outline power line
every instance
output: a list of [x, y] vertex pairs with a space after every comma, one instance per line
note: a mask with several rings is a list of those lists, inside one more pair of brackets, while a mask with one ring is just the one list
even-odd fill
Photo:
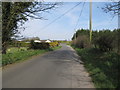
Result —
[[40, 29], [42, 30], [46, 29], [48, 27], [56, 21], [61, 18], [66, 14], [75, 8], [79, 5], [81, 4], [81, 2], [77, 4], [73, 7], [68, 10], [60, 16], [55, 19], [51, 22], [42, 28]]
[[75, 26], [74, 30], [75, 30], [78, 24], [83, 11], [84, 5], [85, 7], [85, 2], [84, 2], [80, 13], [79, 16], [79, 17]]
[[84, 5], [85, 7], [85, 2], [84, 2], [80, 13], [76, 24], [74, 29], [75, 31], [75, 41], [76, 39], [76, 28], [78, 24], [83, 11]]

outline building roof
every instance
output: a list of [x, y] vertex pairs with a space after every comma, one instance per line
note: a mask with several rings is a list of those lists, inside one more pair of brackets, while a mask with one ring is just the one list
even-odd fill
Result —
[[34, 42], [41, 43], [41, 41], [39, 40], [34, 40]]
[[39, 43], [44, 42], [48, 42], [48, 43], [52, 41], [50, 40], [35, 40], [33, 41]]

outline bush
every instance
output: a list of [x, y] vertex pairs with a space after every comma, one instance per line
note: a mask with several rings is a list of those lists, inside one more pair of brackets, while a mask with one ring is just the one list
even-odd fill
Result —
[[28, 43], [21, 41], [17, 41], [15, 42], [11, 42], [10, 41], [9, 46], [14, 47], [29, 47], [30, 45], [30, 43]]
[[54, 47], [59, 45], [59, 43], [57, 42], [51, 42], [49, 43], [50, 47]]
[[20, 44], [22, 44], [19, 46], [24, 47], [29, 47], [30, 45], [30, 43], [21, 42]]
[[120, 29], [118, 29], [113, 31], [114, 33], [114, 38], [115, 38], [113, 42], [114, 43], [114, 47], [115, 51], [118, 51], [116, 52], [120, 54]]
[[31, 43], [30, 48], [33, 49], [49, 49], [50, 47], [49, 43], [38, 43], [33, 41], [35, 40], [32, 40]]
[[[120, 63], [120, 55], [116, 53], [112, 52], [103, 52], [98, 49], [94, 48], [84, 49], [75, 48], [76, 52], [77, 50], [78, 55], [80, 55], [81, 59], [84, 63], [84, 65], [87, 70], [92, 78], [92, 80], [94, 83], [96, 88], [100, 88], [97, 90], [104, 90], [104, 88], [112, 88], [107, 90], [118, 90], [120, 87], [120, 67], [119, 69]], [[114, 88], [119, 88], [117, 89]]]
[[89, 39], [87, 35], [80, 35], [82, 36], [78, 36], [76, 40], [73, 40], [72, 44], [79, 48], [86, 48], [90, 47], [90, 44]]
[[113, 50], [113, 45], [114, 37], [109, 33], [102, 33], [102, 35], [98, 36], [99, 37], [94, 40], [94, 44], [96, 44], [101, 51], [109, 51]]
[[[92, 31], [92, 42], [91, 44], [87, 43], [89, 42], [89, 39], [88, 40], [86, 39], [90, 37], [89, 36], [89, 30], [85, 29], [81, 29], [77, 31], [76, 34], [73, 35], [72, 40], [72, 45], [74, 45], [81, 48], [87, 48], [85, 47], [90, 45], [94, 46], [96, 48], [100, 49], [100, 50], [105, 52], [108, 51], [112, 51], [116, 52], [120, 54], [120, 35], [119, 37], [120, 33], [120, 29], [114, 29], [113, 31], [108, 29], [104, 30], [99, 30], [99, 33], [96, 29], [96, 31]], [[75, 38], [75, 37], [77, 37], [76, 41]]]

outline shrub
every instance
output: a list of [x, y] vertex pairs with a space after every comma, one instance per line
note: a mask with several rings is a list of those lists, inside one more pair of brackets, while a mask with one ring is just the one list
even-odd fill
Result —
[[114, 38], [115, 38], [113, 42], [114, 44], [114, 48], [117, 52], [118, 53], [120, 54], [120, 29], [115, 30], [117, 29], [115, 29], [113, 32], [114, 32]]
[[33, 41], [35, 40], [32, 40], [31, 43], [30, 48], [33, 49], [49, 49], [50, 47], [49, 43], [38, 43]]
[[99, 48], [101, 51], [111, 51], [113, 49], [113, 45], [114, 37], [109, 33], [102, 33], [102, 35], [98, 36], [99, 37], [95, 39], [94, 42]]
[[71, 45], [74, 46], [76, 45], [76, 40], [74, 40], [76, 39], [72, 40]]
[[[91, 46], [91, 45], [95, 47], [96, 48], [100, 49], [100, 50], [105, 52], [108, 51], [112, 51], [116, 52], [120, 54], [120, 35], [119, 37], [120, 33], [120, 29], [114, 29], [113, 31], [108, 29], [104, 30], [99, 30], [99, 32], [97, 31], [92, 31], [92, 42], [93, 43], [89, 44], [89, 30], [85, 29], [81, 29], [77, 31], [76, 34], [73, 35], [72, 41], [72, 45], [74, 45], [81, 48], [85, 48]], [[77, 37], [77, 39], [74, 38]]]
[[29, 47], [30, 45], [30, 43], [28, 43], [21, 41], [17, 41], [15, 42], [11, 42], [10, 41], [9, 46], [14, 47]]
[[49, 43], [50, 47], [54, 47], [59, 45], [59, 43], [57, 42], [51, 42]]
[[30, 43], [21, 42], [20, 44], [22, 44], [19, 46], [24, 47], [29, 47], [30, 45]]
[[90, 47], [90, 44], [89, 39], [87, 35], [80, 35], [82, 36], [78, 36], [76, 40], [73, 41], [73, 43], [76, 47], [81, 48], [86, 48]]

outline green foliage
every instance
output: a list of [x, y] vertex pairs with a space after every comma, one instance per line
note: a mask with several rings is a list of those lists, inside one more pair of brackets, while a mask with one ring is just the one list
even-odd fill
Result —
[[27, 43], [23, 41], [16, 41], [14, 42], [9, 42], [9, 46], [14, 47], [29, 47], [30, 45], [30, 43]]
[[51, 3], [45, 4], [41, 2], [13, 2], [15, 3], [9, 2], [2, 2], [2, 22], [3, 26], [2, 24], [3, 28], [2, 26], [3, 30], [3, 42], [6, 41], [7, 41], [13, 36], [17, 33], [18, 33], [18, 30], [17, 30], [20, 25], [24, 24], [24, 22], [28, 20], [29, 16], [31, 18], [39, 19], [42, 19], [42, 16], [37, 14], [41, 12], [43, 12], [49, 10], [53, 8], [58, 4], [56, 3]]
[[72, 40], [74, 40], [76, 36], [76, 38], [79, 36], [85, 35], [89, 36], [89, 30], [87, 29], [81, 29], [77, 30], [77, 32], [73, 35]]
[[111, 51], [113, 49], [113, 45], [114, 37], [112, 34], [112, 32], [108, 31], [104, 31], [100, 33], [99, 33], [98, 37], [95, 37], [93, 43], [94, 41], [95, 45], [97, 45], [100, 50], [103, 51]]
[[79, 48], [86, 48], [90, 47], [90, 44], [89, 39], [87, 35], [81, 35], [77, 37], [76, 40], [73, 41], [73, 45], [74, 45]]
[[[78, 53], [81, 57], [81, 61], [82, 59], [86, 68], [90, 74], [95, 85], [95, 87], [103, 90], [105, 88], [109, 88], [111, 90], [120, 89], [120, 77], [119, 79], [120, 73], [120, 67], [119, 69], [120, 63], [120, 29], [116, 29], [112, 31], [110, 30], [106, 30], [94, 31], [92, 33], [92, 40], [91, 45], [92, 43], [92, 48], [87, 48], [82, 46], [84, 45], [83, 43], [88, 39], [84, 39], [83, 36], [89, 38], [89, 34], [85, 32], [90, 32], [87, 30], [79, 30], [75, 33], [77, 34], [76, 41], [75, 40], [74, 34], [73, 39], [73, 43], [74, 47]], [[80, 48], [84, 48], [85, 49], [80, 49]], [[75, 47], [77, 46], [78, 48]], [[78, 39], [79, 38], [81, 39]]]
[[48, 49], [54, 47], [59, 46], [59, 43], [56, 41], [48, 43], [43, 42], [39, 43], [33, 41], [35, 40], [31, 40], [31, 43], [30, 48], [33, 49]]
[[2, 30], [2, 34], [3, 32], [2, 36], [2, 40], [3, 44], [5, 41], [9, 41], [12, 36], [18, 32], [17, 27], [18, 29], [18, 23], [19, 23], [23, 24], [27, 19], [24, 15], [25, 11], [23, 10], [28, 10], [26, 9], [32, 5], [32, 2], [14, 2], [16, 3], [8, 2], [2, 2], [2, 27], [3, 25]]
[[69, 41], [65, 40], [59, 40], [56, 42], [63, 43], [69, 43]]
[[55, 6], [59, 4], [55, 3], [46, 3], [46, 4], [43, 2], [13, 2], [15, 3], [11, 2], [2, 2], [2, 50], [3, 48], [2, 53], [4, 53], [5, 54], [7, 49], [8, 43], [11, 39], [11, 37], [15, 36], [18, 32], [18, 27], [19, 29], [21, 25], [22, 26], [28, 19], [28, 18], [41, 19], [42, 19], [42, 17], [40, 13], [42, 13], [51, 9], [55, 8]]
[[10, 48], [7, 50], [7, 54], [3, 54], [2, 57], [2, 66], [3, 66], [17, 62], [19, 62], [27, 59], [35, 55], [41, 54], [46, 52], [55, 50], [61, 48], [61, 46], [56, 47], [43, 50], [37, 50], [39, 49], [35, 50], [31, 49], [27, 50], [29, 49], [26, 47], [19, 48], [15, 47]]
[[57, 42], [51, 42], [49, 43], [50, 47], [60, 46], [59, 45], [59, 43]]
[[2, 58], [3, 56], [2, 61], [2, 66], [6, 66], [5, 65], [14, 63], [19, 61], [24, 60], [34, 55], [40, 54], [48, 51], [44, 50], [24, 50], [26, 51], [22, 50], [16, 51], [18, 52], [14, 51], [14, 53], [11, 53], [3, 54]]
[[[114, 88], [120, 88], [119, 85], [120, 85], [120, 81], [119, 77], [120, 73], [120, 69], [118, 68], [120, 64], [120, 55], [116, 54], [118, 53], [110, 52], [103, 52], [98, 49], [94, 48], [90, 49], [83, 49], [75, 48], [75, 49], [77, 52], [81, 57], [81, 58], [83, 61], [86, 68], [90, 74], [90, 76], [91, 76], [96, 88], [98, 88], [102, 90], [105, 88], [108, 88], [114, 90], [116, 89]], [[113, 87], [114, 89], [112, 89]]]
[[119, 37], [120, 33], [120, 29], [116, 29], [112, 31], [110, 30], [100, 30], [99, 32], [97, 31], [93, 31], [92, 34], [92, 42], [90, 45], [89, 38], [89, 30], [80, 29], [82, 30], [78, 30], [76, 33], [76, 38], [75, 40], [75, 35], [73, 35], [73, 36], [72, 40], [73, 38], [72, 44], [80, 48], [84, 48], [88, 47], [93, 46], [96, 48], [100, 49], [100, 50], [105, 52], [108, 51], [114, 51], [120, 53], [120, 35]]
[[16, 47], [12, 47], [7, 49], [7, 53], [11, 53], [14, 54], [15, 52], [22, 51], [27, 51], [28, 49], [28, 47], [19, 47], [21, 48]]
[[[76, 33], [76, 35], [74, 34], [72, 38], [73, 39], [72, 44], [76, 46], [77, 47], [82, 48], [86, 48], [90, 47], [89, 36], [89, 30], [81, 29], [82, 30], [78, 30]], [[76, 37], [75, 38], [75, 36], [76, 36]]]
[[31, 43], [30, 48], [33, 49], [49, 49], [50, 47], [49, 43], [38, 43], [33, 41], [35, 40], [32, 40]]

